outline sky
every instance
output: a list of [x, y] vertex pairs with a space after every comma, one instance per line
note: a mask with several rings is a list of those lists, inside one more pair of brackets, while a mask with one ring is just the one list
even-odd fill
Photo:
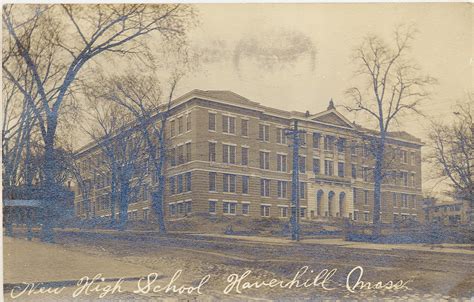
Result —
[[[281, 109], [315, 113], [325, 110], [331, 97], [337, 105], [348, 103], [343, 91], [351, 87], [355, 66], [351, 57], [354, 49], [367, 34], [377, 34], [389, 42], [396, 25], [411, 24], [418, 30], [409, 55], [421, 68], [421, 72], [436, 78], [439, 82], [433, 89], [432, 97], [420, 107], [426, 118], [413, 115], [406, 116], [397, 127], [426, 141], [430, 120], [437, 119], [448, 121], [453, 117], [454, 105], [468, 93], [473, 91], [473, 6], [468, 3], [428, 3], [424, 4], [406, 3], [395, 3], [389, 4], [373, 3], [369, 4], [206, 4], [196, 5], [199, 23], [190, 33], [191, 45], [202, 53], [198, 69], [180, 83], [178, 94], [183, 94], [195, 88], [206, 90], [230, 90], [259, 103]], [[437, 181], [432, 180], [433, 175], [427, 167], [423, 170], [425, 191], [445, 189], [434, 185]], [[364, 120], [341, 109], [344, 115], [360, 124], [365, 124]]]
[[[334, 100], [337, 109], [350, 120], [369, 127], [365, 117], [344, 111], [339, 105], [351, 103], [343, 93], [354, 84], [354, 71], [356, 67], [352, 55], [354, 50], [368, 34], [378, 35], [388, 43], [393, 42], [392, 35], [398, 25], [412, 25], [417, 31], [408, 56], [420, 67], [421, 74], [437, 78], [437, 85], [433, 86], [431, 98], [420, 105], [420, 111], [426, 116], [408, 115], [392, 126], [391, 131], [404, 130], [426, 142], [431, 120], [441, 120], [448, 122], [453, 118], [456, 104], [474, 90], [473, 19], [474, 5], [467, 3], [407, 3], [325, 4], [193, 4], [197, 13], [197, 23], [188, 33], [191, 48], [198, 54], [198, 65], [179, 82], [175, 96], [182, 95], [194, 89], [211, 90], [230, 90], [263, 105], [284, 110], [317, 113], [325, 110], [330, 99]], [[431, 166], [423, 162], [423, 189], [427, 195], [437, 195], [448, 188], [440, 182]], [[141, 68], [139, 64], [122, 61], [118, 58], [108, 57], [97, 62], [106, 71], [115, 73], [120, 70], [128, 72], [129, 68]], [[78, 148], [88, 142], [86, 136], [73, 136]], [[160, 47], [160, 40], [152, 37], [148, 41], [152, 47]], [[421, 149], [425, 158], [429, 149], [427, 145]], [[164, 64], [171, 66], [174, 62], [163, 59]], [[163, 73], [168, 76], [164, 67]]]

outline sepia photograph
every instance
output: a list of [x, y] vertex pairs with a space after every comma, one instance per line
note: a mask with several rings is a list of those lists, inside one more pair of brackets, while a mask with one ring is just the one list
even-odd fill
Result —
[[421, 3], [148, 3], [46, 3], [4, 3], [2, 7], [2, 277], [3, 301], [474, 301], [474, 6], [471, 2]]

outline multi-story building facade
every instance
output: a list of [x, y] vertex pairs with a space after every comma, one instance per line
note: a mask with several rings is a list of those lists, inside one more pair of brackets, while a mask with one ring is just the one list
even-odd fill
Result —
[[[291, 200], [292, 158], [291, 141], [284, 130], [291, 128], [294, 121], [298, 121], [299, 129], [306, 131], [300, 137], [303, 144], [299, 151], [299, 189], [302, 220], [325, 220], [340, 217], [347, 217], [357, 222], [370, 223], [372, 219], [373, 201], [373, 182], [372, 171], [374, 164], [366, 138], [376, 134], [349, 121], [337, 111], [331, 101], [327, 110], [316, 114], [287, 111], [267, 107], [229, 91], [210, 91], [194, 90], [173, 101], [166, 134], [169, 147], [166, 168], [165, 216], [168, 220], [194, 214], [260, 217], [289, 218]], [[381, 210], [382, 222], [389, 223], [401, 219], [422, 219], [421, 168], [421, 141], [405, 132], [389, 133], [387, 140], [387, 175], [384, 179]], [[129, 219], [147, 219], [151, 216], [150, 207], [149, 187], [155, 185], [151, 175], [144, 185], [143, 195], [129, 205]], [[110, 181], [104, 180], [98, 189], [89, 196], [94, 211], [93, 215], [102, 216], [110, 215], [107, 195], [98, 191], [106, 189]], [[85, 166], [98, 154], [91, 143], [78, 151], [77, 158]], [[82, 215], [83, 199], [79, 192], [76, 199], [77, 214]], [[95, 179], [91, 170], [89, 179]]]
[[470, 216], [472, 210], [469, 205], [469, 201], [456, 200], [454, 201], [440, 202], [434, 203], [428, 206], [424, 207], [425, 215], [425, 221], [432, 223], [436, 223], [444, 225], [455, 225], [453, 226], [469, 224], [471, 221], [471, 214]]

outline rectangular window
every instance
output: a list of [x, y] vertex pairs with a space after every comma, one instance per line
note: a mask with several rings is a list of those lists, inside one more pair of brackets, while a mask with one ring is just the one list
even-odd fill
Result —
[[280, 217], [283, 218], [287, 218], [288, 216], [288, 208], [286, 207], [279, 207], [280, 211]]
[[320, 160], [319, 158], [313, 158], [313, 173], [315, 174], [319, 174], [321, 173]]
[[313, 133], [313, 148], [319, 149], [320, 147], [320, 142], [321, 134], [319, 133]]
[[177, 205], [178, 209], [178, 213], [182, 214], [184, 211], [184, 206], [182, 202], [179, 202]]
[[228, 192], [235, 193], [236, 191], [236, 175], [230, 174], [223, 174], [223, 192]]
[[416, 187], [415, 174], [413, 173], [411, 173], [411, 185], [412, 187]]
[[299, 172], [302, 173], [306, 173], [306, 157], [302, 156], [299, 156]]
[[249, 209], [250, 205], [246, 203], [244, 204], [242, 204], [242, 214], [244, 215], [248, 215], [249, 213]]
[[223, 213], [226, 214], [236, 214], [236, 203], [234, 202], [223, 202]]
[[407, 151], [403, 150], [401, 152], [403, 163], [408, 163], [408, 158]]
[[270, 154], [269, 152], [261, 151], [260, 152], [260, 169], [269, 169], [269, 162]]
[[249, 149], [246, 147], [242, 147], [241, 152], [241, 159], [242, 165], [247, 166], [248, 164]]
[[357, 154], [357, 146], [355, 141], [354, 140], [351, 144], [351, 154], [352, 156], [356, 156]]
[[177, 176], [177, 190], [178, 194], [183, 192], [183, 174], [181, 174]]
[[269, 140], [269, 126], [267, 125], [260, 124], [259, 127], [259, 138], [261, 141], [265, 141], [268, 142]]
[[186, 202], [185, 203], [185, 209], [186, 213], [191, 213], [192, 211], [192, 201], [188, 201]]
[[304, 208], [300, 208], [300, 216], [301, 218], [305, 218], [306, 216], [306, 209]]
[[278, 181], [277, 186], [278, 184], [278, 194], [277, 194], [279, 198], [287, 198], [287, 181]]
[[260, 209], [261, 211], [261, 216], [264, 217], [269, 217], [270, 215], [270, 206], [266, 205], [261, 205]]
[[170, 177], [169, 180], [169, 189], [170, 195], [176, 194], [175, 193], [175, 177]]
[[[411, 208], [415, 209], [416, 207], [416, 197], [415, 195], [411, 195], [410, 206]], [[457, 210], [459, 209], [454, 209]]]
[[215, 172], [209, 172], [209, 191], [214, 192], [216, 191], [216, 179], [217, 173]]
[[411, 165], [414, 165], [412, 166], [416, 165], [416, 161], [415, 152], [411, 152]]
[[175, 120], [171, 120], [173, 121], [170, 121], [170, 137], [174, 137], [175, 135]]
[[408, 195], [403, 193], [401, 195], [401, 206], [404, 208], [408, 208]]
[[401, 172], [401, 176], [403, 183], [404, 186], [408, 186], [408, 173], [406, 172]]
[[193, 172], [187, 172], [185, 173], [186, 185], [186, 192], [190, 192], [192, 187], [192, 175], [191, 173]]
[[223, 131], [224, 133], [228, 133], [235, 134], [235, 117], [225, 116], [223, 116], [222, 119]]
[[368, 198], [369, 192], [368, 190], [364, 190], [364, 205], [368, 205]]
[[148, 221], [149, 217], [149, 209], [143, 209], [143, 219], [144, 221]]
[[357, 169], [355, 164], [352, 164], [351, 169], [351, 174], [353, 179], [356, 179], [357, 177]]
[[364, 157], [368, 157], [370, 154], [370, 150], [368, 145], [364, 144], [363, 149], [363, 155]]
[[268, 197], [270, 196], [270, 180], [266, 179], [262, 179], [260, 180], [261, 192], [261, 196]]
[[285, 134], [285, 129], [281, 128], [277, 128], [276, 130], [277, 132], [277, 143], [282, 144], [287, 144], [287, 136]]
[[362, 174], [363, 180], [366, 182], [368, 182], [369, 178], [368, 176], [369, 172], [369, 168], [367, 167], [363, 167]]
[[182, 134], [183, 132], [183, 118], [182, 116], [178, 118], [178, 134]]
[[334, 169], [333, 166], [333, 161], [327, 160], [325, 160], [325, 175], [329, 176], [333, 176], [334, 172], [333, 174]]
[[176, 213], [176, 206], [175, 204], [171, 204], [170, 206], [169, 204], [170, 210], [171, 215], [175, 215]]
[[277, 171], [282, 172], [286, 172], [287, 170], [287, 155], [277, 154]]
[[300, 199], [305, 199], [306, 197], [306, 183], [302, 182], [300, 182], [299, 185], [299, 189]]
[[394, 193], [392, 193], [392, 199], [393, 207], [397, 207], [397, 195], [394, 191]]
[[216, 160], [216, 143], [214, 142], [209, 142], [209, 161], [211, 162], [215, 162]]
[[209, 213], [216, 213], [216, 201], [209, 201]]
[[345, 177], [345, 166], [343, 162], [338, 162], [338, 176], [341, 177]]
[[364, 213], [364, 221], [367, 222], [369, 221], [369, 213]]
[[300, 143], [302, 147], [305, 147], [306, 143], [306, 133], [299, 133], [299, 137]]
[[230, 145], [223, 145], [223, 162], [226, 163], [235, 164], [236, 146]]
[[214, 113], [209, 113], [208, 124], [208, 129], [212, 131], [216, 131], [216, 114]]
[[248, 127], [249, 121], [244, 119], [241, 119], [241, 136], [246, 137], [248, 136]]
[[242, 176], [242, 193], [244, 194], [248, 194], [249, 192], [249, 176]]
[[332, 152], [334, 147], [334, 137], [329, 135], [326, 135], [324, 138], [324, 150]]
[[339, 138], [337, 144], [337, 150], [339, 153], [343, 153], [345, 152], [345, 148], [346, 140], [345, 138]]
[[186, 162], [190, 162], [191, 160], [191, 143], [189, 142], [185, 144], [186, 150]]
[[177, 147], [177, 153], [178, 161], [178, 165], [185, 163], [184, 162], [184, 145], [181, 145]]
[[186, 119], [186, 131], [190, 131], [192, 126], [191, 121], [191, 114], [187, 114]]

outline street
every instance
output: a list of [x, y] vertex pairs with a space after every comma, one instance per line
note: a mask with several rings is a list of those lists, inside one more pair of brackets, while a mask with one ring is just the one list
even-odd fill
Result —
[[[61, 275], [55, 280], [41, 280], [41, 269], [37, 270], [27, 267], [29, 279], [24, 282], [40, 282], [57, 281], [50, 286], [65, 287], [59, 294], [42, 294], [43, 298], [67, 298], [79, 289], [76, 281], [87, 274], [90, 278], [101, 272], [106, 278], [104, 284], [113, 284], [120, 278], [129, 278], [120, 285], [122, 292], [109, 292], [103, 297], [109, 299], [139, 299], [150, 298], [216, 300], [226, 299], [235, 300], [257, 300], [261, 299], [280, 300], [359, 299], [377, 298], [411, 300], [409, 299], [438, 300], [454, 298], [470, 299], [473, 295], [474, 279], [472, 271], [474, 260], [472, 249], [460, 249], [420, 247], [421, 250], [392, 247], [364, 245], [346, 245], [336, 244], [337, 240], [318, 239], [292, 243], [283, 238], [253, 238], [246, 240], [229, 236], [210, 236], [191, 234], [169, 234], [165, 236], [147, 232], [103, 232], [68, 230], [57, 232], [56, 243], [51, 247], [79, 258], [74, 265], [82, 266], [97, 260], [105, 265], [95, 265], [88, 274], [87, 269], [78, 270], [76, 279], [71, 275], [61, 279], [70, 283], [60, 283]], [[18, 253], [7, 253], [12, 243], [18, 241], [24, 244], [41, 244], [20, 239], [5, 242], [5, 283], [19, 283], [21, 270], [8, 265], [21, 257]], [[157, 285], [163, 288], [173, 280], [176, 287], [198, 287], [206, 275], [210, 275], [199, 290], [181, 293], [175, 292], [154, 291], [153, 287]], [[98, 290], [85, 296], [83, 291], [77, 298], [98, 298], [103, 291]], [[6, 287], [5, 298], [12, 299], [11, 295]], [[300, 285], [287, 283], [297, 278]], [[32, 258], [33, 262], [29, 266], [42, 266]], [[20, 298], [35, 298], [24, 293]], [[71, 271], [67, 264], [63, 264], [65, 271]], [[139, 282], [139, 278], [151, 275], [147, 278]], [[362, 282], [355, 286], [359, 277]], [[33, 272], [39, 274], [35, 279]]]

